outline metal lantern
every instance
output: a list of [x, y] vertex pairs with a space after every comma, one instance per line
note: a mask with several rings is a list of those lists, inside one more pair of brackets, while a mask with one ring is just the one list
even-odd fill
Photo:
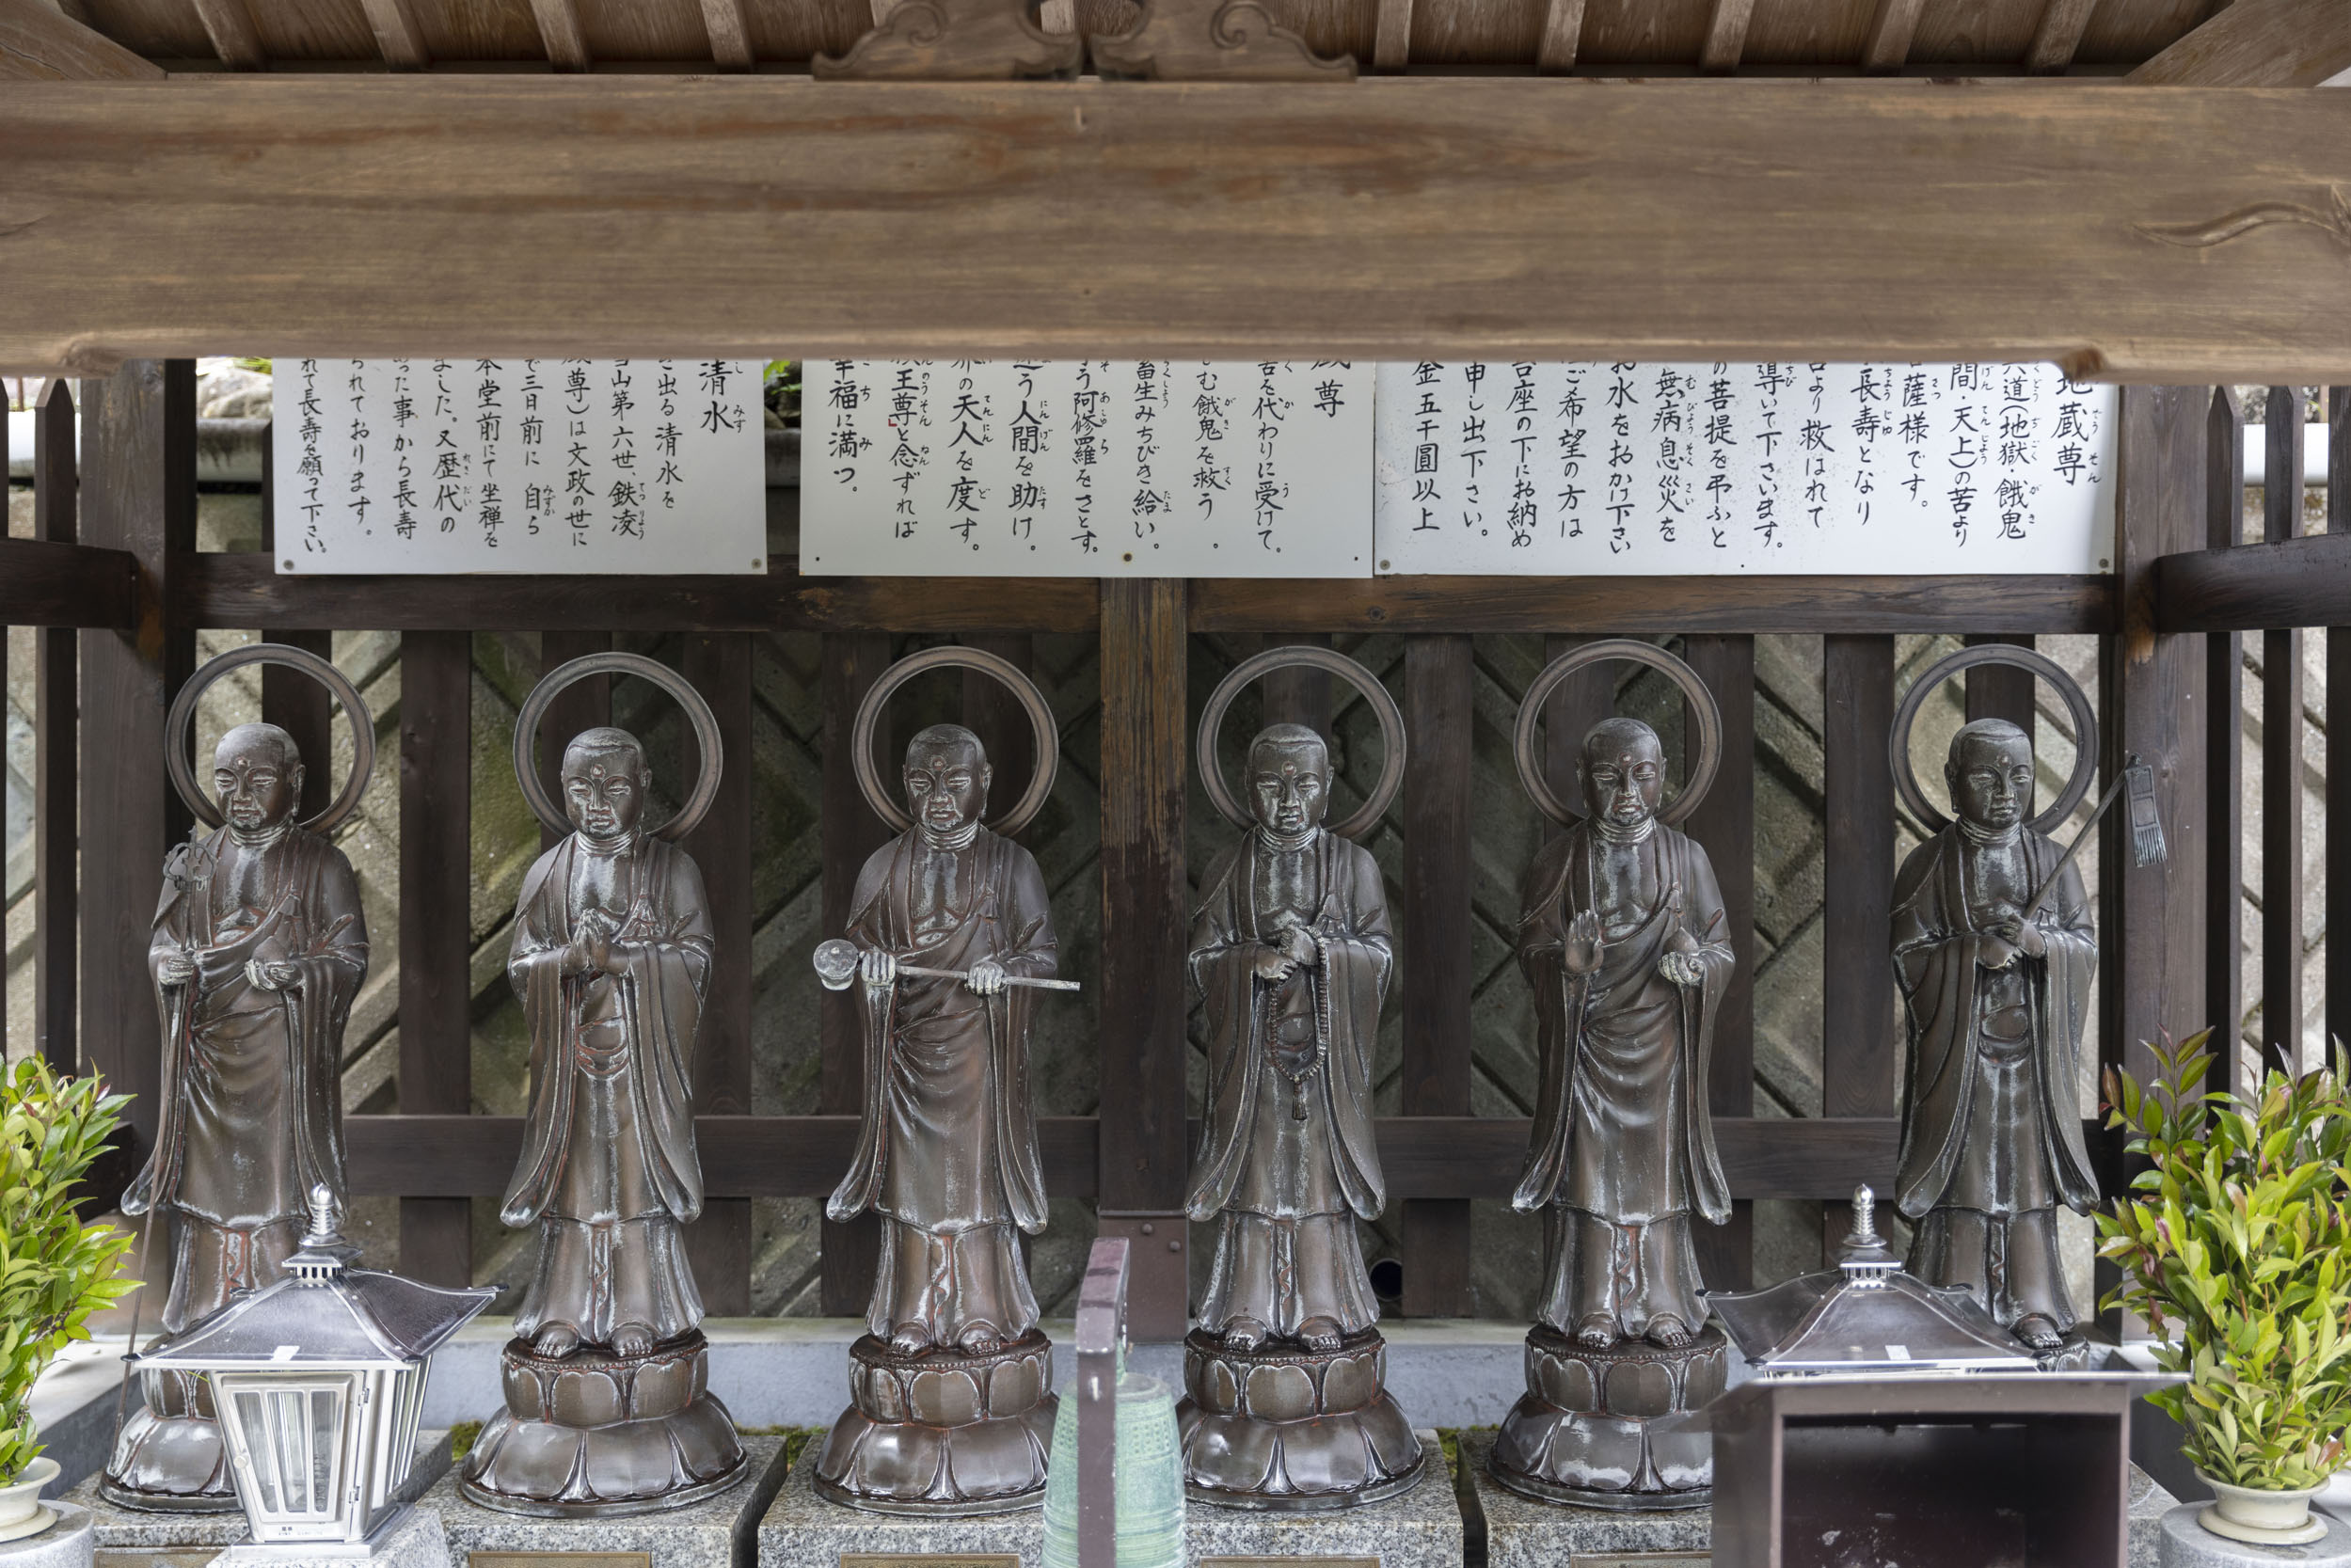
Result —
[[237, 1495], [249, 1522], [254, 1546], [290, 1548], [288, 1555], [363, 1558], [390, 1534], [406, 1505], [398, 1499], [413, 1465], [430, 1354], [487, 1306], [495, 1288], [442, 1289], [349, 1265], [358, 1250], [342, 1240], [334, 1198], [324, 1185], [312, 1188], [310, 1227], [278, 1282], [240, 1295], [162, 1348], [135, 1358], [140, 1369], [201, 1373], [210, 1378]]

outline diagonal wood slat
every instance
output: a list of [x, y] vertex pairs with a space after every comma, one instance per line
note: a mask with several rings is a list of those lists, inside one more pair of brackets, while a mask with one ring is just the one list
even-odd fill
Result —
[[259, 71], [266, 64], [260, 38], [245, 0], [190, 0], [219, 60], [234, 71]]
[[40, 0], [0, 0], [0, 80], [63, 81], [80, 79], [139, 79], [163, 77], [162, 69], [87, 25]]
[[1547, 0], [1542, 29], [1537, 45], [1536, 70], [1545, 73], [1565, 73], [1575, 68], [1580, 49], [1586, 0]]
[[363, 8], [386, 66], [395, 71], [418, 71], [430, 65], [431, 57], [412, 10], [411, 0], [362, 0]]
[[531, 8], [549, 63], [557, 72], [584, 72], [590, 68], [591, 57], [576, 0], [531, 0]]
[[2336, 0], [2235, 0], [2202, 24], [2131, 71], [2126, 80], [2135, 85], [2256, 87], [2306, 87], [2319, 85], [2351, 68], [2351, 8]]
[[1701, 50], [1699, 67], [1702, 71], [1723, 73], [1737, 70], [1743, 53], [1755, 0], [1714, 0]]
[[2047, 0], [2025, 58], [2025, 70], [2033, 74], [2058, 74], [2069, 71], [2098, 0]]
[[1872, 73], [1898, 71], [1907, 64], [1914, 37], [1926, 0], [1878, 0], [1860, 62], [1864, 71]]

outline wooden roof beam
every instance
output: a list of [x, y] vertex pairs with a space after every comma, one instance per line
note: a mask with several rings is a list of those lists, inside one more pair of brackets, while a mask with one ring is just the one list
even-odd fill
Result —
[[258, 32], [244, 0], [191, 0], [218, 59], [234, 71], [258, 71], [267, 64]]
[[1755, 0], [1713, 0], [1713, 8], [1701, 51], [1700, 69], [1708, 72], [1721, 73], [1736, 71], [1739, 65], [1751, 22]]
[[751, 71], [755, 63], [744, 0], [700, 0], [714, 64], [725, 71]]
[[0, 80], [141, 79], [164, 77], [164, 70], [41, 0], [0, 0]]
[[1579, 54], [1586, 0], [1548, 0], [1543, 26], [1538, 41], [1537, 71], [1546, 73], [1564, 73], [1573, 70]]
[[1879, 0], [1860, 62], [1865, 72], [1879, 73], [1899, 71], [1906, 64], [1925, 0]]
[[2232, 4], [2127, 74], [2126, 81], [2135, 85], [2290, 87], [2317, 86], [2351, 69], [2351, 5], [2343, 0], [2235, 0]]
[[558, 72], [582, 72], [589, 69], [591, 59], [576, 0], [531, 0], [532, 11], [550, 64]]
[[1391, 72], [1403, 71], [1408, 65], [1414, 6], [1413, 0], [1378, 0], [1374, 31], [1373, 68], [1375, 71]]
[[413, 71], [424, 69], [432, 60], [411, 8], [410, 0], [362, 0], [363, 8], [385, 64], [393, 71]]
[[2061, 74], [2069, 71], [2098, 0], [2047, 0], [2025, 58], [2025, 69], [2031, 74]]

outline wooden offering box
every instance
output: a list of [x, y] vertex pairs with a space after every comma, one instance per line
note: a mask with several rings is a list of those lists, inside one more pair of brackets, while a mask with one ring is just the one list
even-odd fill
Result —
[[2007, 1374], [1760, 1379], [1735, 1388], [1711, 1407], [1714, 1436], [1714, 1568], [1860, 1568], [1898, 1561], [1906, 1568], [1980, 1568], [1991, 1563], [2029, 1568], [2122, 1568], [2127, 1558], [2129, 1409], [2150, 1380], [2127, 1374]]

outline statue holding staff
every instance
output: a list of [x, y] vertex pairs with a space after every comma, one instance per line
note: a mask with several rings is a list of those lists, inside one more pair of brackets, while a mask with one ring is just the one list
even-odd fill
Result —
[[[345, 1202], [341, 1077], [342, 1037], [352, 1002], [367, 972], [370, 949], [356, 876], [327, 835], [358, 806], [373, 760], [373, 717], [355, 689], [331, 664], [302, 649], [262, 642], [212, 660], [181, 689], [165, 726], [168, 772], [192, 812], [214, 832], [175, 847], [167, 861], [149, 956], [164, 1040], [157, 1140], [149, 1161], [121, 1203], [124, 1213], [171, 1226], [171, 1282], [157, 1346], [226, 1304], [231, 1294], [275, 1282], [299, 1243], [314, 1185]], [[239, 724], [219, 740], [212, 765], [213, 798], [198, 791], [184, 756], [199, 694], [221, 675], [250, 663], [276, 663], [308, 673], [337, 694], [354, 729], [354, 769], [341, 797], [310, 822], [295, 821], [307, 768], [293, 737], [272, 723]], [[187, 1373], [144, 1372], [145, 1406], [125, 1422], [100, 1484], [107, 1499], [131, 1508], [225, 1512], [237, 1507], [208, 1389]]]

